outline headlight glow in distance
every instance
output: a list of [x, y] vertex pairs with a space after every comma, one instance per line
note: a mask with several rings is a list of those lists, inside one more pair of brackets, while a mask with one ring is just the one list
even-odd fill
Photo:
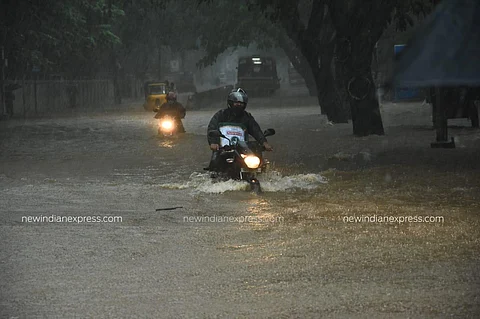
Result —
[[168, 131], [172, 129], [173, 127], [174, 126], [172, 121], [170, 120], [166, 120], [161, 122], [161, 127], [163, 130], [167, 130]]

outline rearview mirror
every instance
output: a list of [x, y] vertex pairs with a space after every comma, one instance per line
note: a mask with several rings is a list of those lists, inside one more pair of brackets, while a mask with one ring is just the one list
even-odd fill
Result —
[[264, 135], [265, 137], [275, 135], [276, 132], [275, 131], [273, 128], [270, 128], [264, 131]]

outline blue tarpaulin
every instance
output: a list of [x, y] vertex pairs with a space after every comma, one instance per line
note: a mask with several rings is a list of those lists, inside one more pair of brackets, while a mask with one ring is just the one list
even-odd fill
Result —
[[480, 0], [445, 0], [437, 6], [433, 13], [429, 15], [406, 47], [399, 55], [395, 64], [393, 83], [396, 87], [414, 87], [455, 86], [463, 85], [472, 86], [480, 86]]
[[[395, 87], [395, 99], [396, 101], [405, 100], [412, 100], [421, 98], [425, 98], [422, 90], [418, 88], [414, 88], [398, 87], [399, 86]], [[397, 44], [399, 45], [394, 45], [394, 55], [397, 56], [401, 53], [406, 46], [405, 44]]]

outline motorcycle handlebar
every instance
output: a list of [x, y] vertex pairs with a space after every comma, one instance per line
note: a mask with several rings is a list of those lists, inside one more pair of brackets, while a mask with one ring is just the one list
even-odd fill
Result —
[[[226, 145], [224, 146], [219, 148], [219, 151], [224, 151], [222, 152], [227, 151], [234, 150], [236, 147], [233, 145]], [[260, 149], [261, 152], [265, 152], [266, 150], [266, 149], [263, 145], [259, 145]]]
[[219, 148], [219, 151], [227, 151], [235, 149], [235, 147], [230, 145], [226, 145], [224, 146]]

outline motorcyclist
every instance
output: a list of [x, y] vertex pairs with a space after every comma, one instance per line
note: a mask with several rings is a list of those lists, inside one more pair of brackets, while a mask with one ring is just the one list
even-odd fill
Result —
[[185, 118], [186, 113], [186, 109], [182, 104], [177, 101], [177, 94], [174, 92], [169, 92], [166, 97], [167, 102], [163, 103], [158, 110], [154, 118], [159, 119], [165, 116], [169, 116], [175, 118], [177, 127], [178, 127], [177, 131], [181, 133], [185, 133], [185, 130], [181, 119]]
[[250, 133], [265, 149], [267, 151], [273, 151], [273, 149], [268, 143], [259, 125], [251, 114], [245, 111], [248, 101], [248, 97], [246, 93], [243, 89], [239, 88], [231, 91], [227, 98], [227, 108], [219, 111], [212, 117], [208, 126], [207, 133], [207, 137], [210, 148], [213, 152], [209, 167], [209, 169], [214, 170], [219, 167], [219, 160], [218, 151], [221, 146], [219, 137], [213, 137], [208, 135], [208, 131], [214, 130], [217, 131], [224, 127], [232, 125], [242, 128], [244, 136], [243, 137], [246, 142]]

